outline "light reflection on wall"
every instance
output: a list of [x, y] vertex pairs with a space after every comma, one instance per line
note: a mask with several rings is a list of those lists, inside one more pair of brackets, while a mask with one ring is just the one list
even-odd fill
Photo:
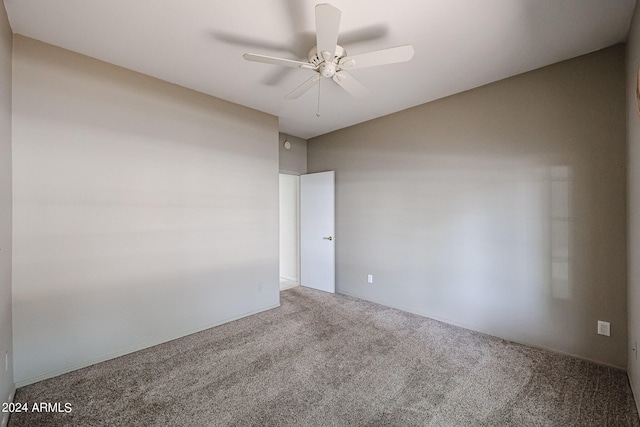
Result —
[[571, 226], [572, 222], [571, 201], [571, 170], [569, 166], [551, 166], [550, 171], [550, 181], [551, 247], [551, 267], [550, 271], [551, 277], [551, 293], [554, 298], [563, 299], [570, 299], [572, 291], [571, 274]]

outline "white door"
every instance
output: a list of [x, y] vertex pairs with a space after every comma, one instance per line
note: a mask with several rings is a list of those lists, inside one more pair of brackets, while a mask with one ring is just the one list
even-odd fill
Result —
[[319, 173], [300, 175], [300, 231], [301, 285], [308, 287], [332, 293], [335, 292], [335, 216], [334, 210], [335, 206], [335, 180], [333, 171]]

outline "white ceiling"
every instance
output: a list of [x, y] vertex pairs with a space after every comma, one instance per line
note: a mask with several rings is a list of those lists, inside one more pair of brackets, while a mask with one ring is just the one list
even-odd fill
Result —
[[331, 81], [322, 78], [320, 90], [320, 117], [316, 117], [318, 91], [314, 88], [296, 100], [284, 100], [285, 95], [312, 76], [313, 70], [285, 69], [272, 65], [244, 61], [241, 54], [248, 52], [306, 61], [307, 52], [315, 45], [314, 7], [320, 0], [4, 0], [13, 32], [27, 36], [230, 101], [278, 116], [282, 133], [308, 138], [404, 109], [625, 41], [636, 0], [329, 0], [343, 12], [339, 42], [351, 55], [409, 43], [415, 46], [415, 57], [411, 62], [354, 70], [350, 73], [370, 89], [369, 95], [361, 99], [353, 98]]

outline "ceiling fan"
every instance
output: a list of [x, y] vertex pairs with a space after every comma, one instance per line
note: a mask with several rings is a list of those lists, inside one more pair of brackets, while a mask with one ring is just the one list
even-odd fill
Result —
[[412, 45], [406, 45], [349, 56], [343, 47], [337, 44], [341, 14], [340, 10], [329, 4], [318, 4], [315, 9], [316, 21], [316, 45], [310, 51], [308, 55], [308, 62], [280, 58], [250, 53], [243, 54], [244, 60], [310, 70], [317, 72], [312, 77], [288, 94], [285, 98], [290, 99], [297, 99], [323, 77], [330, 78], [350, 94], [356, 97], [362, 97], [369, 93], [367, 89], [350, 74], [346, 70], [410, 61], [415, 53]]

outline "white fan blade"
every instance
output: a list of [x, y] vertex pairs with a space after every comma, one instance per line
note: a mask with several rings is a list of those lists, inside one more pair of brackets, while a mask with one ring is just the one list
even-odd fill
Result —
[[412, 45], [404, 45], [402, 46], [374, 51], [342, 58], [339, 63], [340, 67], [347, 69], [352, 69], [368, 67], [409, 61], [414, 57], [414, 49]]
[[245, 53], [243, 56], [244, 59], [250, 61], [270, 64], [283, 66], [287, 67], [298, 68], [317, 69], [313, 64], [306, 62], [292, 60], [262, 55], [250, 53]]
[[341, 14], [340, 10], [326, 3], [316, 5], [315, 11], [316, 15], [316, 29], [317, 49], [318, 55], [328, 62], [332, 61], [335, 54], [338, 37]]
[[344, 71], [339, 71], [333, 76], [333, 80], [344, 89], [353, 96], [360, 98], [366, 96], [368, 93], [368, 89], [365, 87], [352, 76]]
[[321, 78], [320, 74], [316, 74], [301, 85], [295, 89], [284, 98], [288, 99], [296, 99], [311, 88]]

